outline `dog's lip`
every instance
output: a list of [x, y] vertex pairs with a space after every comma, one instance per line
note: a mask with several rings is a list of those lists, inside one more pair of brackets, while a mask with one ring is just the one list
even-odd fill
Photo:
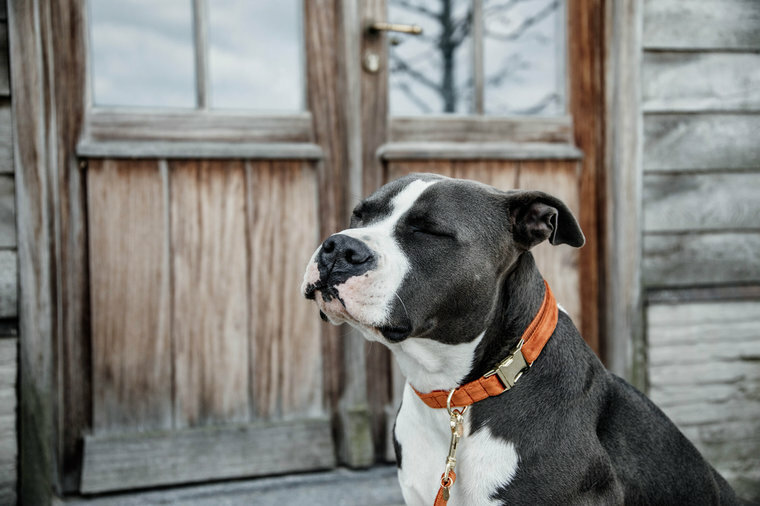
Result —
[[311, 283], [307, 285], [303, 292], [304, 297], [309, 300], [315, 300], [316, 294], [317, 291], [323, 289], [324, 285], [318, 282], [316, 283]]
[[404, 324], [399, 326], [393, 326], [389, 325], [377, 327], [381, 334], [389, 341], [393, 343], [397, 343], [403, 341], [411, 335], [412, 329], [410, 324]]

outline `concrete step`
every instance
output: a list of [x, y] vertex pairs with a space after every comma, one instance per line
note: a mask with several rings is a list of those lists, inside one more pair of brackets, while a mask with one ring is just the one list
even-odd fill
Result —
[[360, 471], [340, 468], [331, 471], [189, 486], [103, 496], [66, 498], [57, 502], [57, 506], [153, 506], [157, 505], [224, 506], [252, 505], [261, 506], [302, 506], [306, 504], [313, 506], [403, 506], [403, 500], [397, 480], [395, 467], [382, 466]]

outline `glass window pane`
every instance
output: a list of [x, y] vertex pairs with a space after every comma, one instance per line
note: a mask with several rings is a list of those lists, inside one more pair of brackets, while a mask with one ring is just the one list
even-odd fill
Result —
[[304, 109], [303, 48], [301, 22], [301, 2], [297, 0], [257, 1], [223, 0], [208, 0], [209, 22], [208, 29], [209, 67], [211, 86], [211, 107], [218, 108], [249, 109], [271, 112], [296, 112]]
[[491, 115], [560, 115], [565, 113], [565, 31], [564, 0], [484, 0], [484, 103], [485, 113]]
[[194, 52], [192, 22], [192, 8], [190, 0], [90, 0], [90, 24], [93, 101], [95, 105], [124, 106], [195, 107]]
[[390, 48], [389, 55], [390, 112], [394, 115], [408, 115], [473, 112], [472, 45], [471, 0], [388, 0], [388, 22], [420, 25], [423, 29], [423, 34], [418, 36], [389, 33]]

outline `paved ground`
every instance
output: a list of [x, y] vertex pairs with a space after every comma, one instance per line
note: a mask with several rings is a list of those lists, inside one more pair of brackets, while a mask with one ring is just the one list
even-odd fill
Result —
[[229, 482], [149, 491], [129, 494], [120, 494], [88, 498], [74, 498], [58, 502], [58, 506], [147, 506], [164, 505], [203, 506], [240, 506], [245, 505], [268, 506], [355, 506], [399, 506], [404, 504], [397, 480], [395, 467], [377, 467], [364, 471], [339, 469], [327, 472], [292, 475], [281, 477]]

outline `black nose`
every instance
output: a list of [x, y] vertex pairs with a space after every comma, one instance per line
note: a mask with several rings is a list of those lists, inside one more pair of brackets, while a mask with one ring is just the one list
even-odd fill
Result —
[[330, 237], [323, 243], [318, 256], [317, 261], [321, 279], [327, 280], [329, 284], [336, 285], [350, 278], [365, 273], [376, 265], [376, 258], [371, 249], [362, 242], [346, 235], [337, 234]]

